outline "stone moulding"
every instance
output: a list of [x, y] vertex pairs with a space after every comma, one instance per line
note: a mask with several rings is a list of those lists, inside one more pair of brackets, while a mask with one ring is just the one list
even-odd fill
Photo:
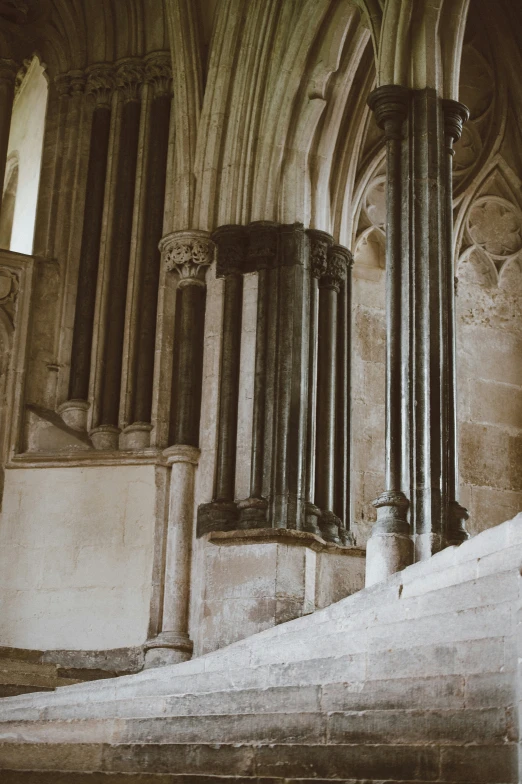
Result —
[[255, 529], [241, 529], [226, 531], [214, 531], [207, 534], [207, 541], [215, 545], [224, 546], [272, 543], [308, 547], [316, 552], [324, 552], [334, 554], [365, 558], [365, 549], [354, 546], [347, 546], [326, 541], [319, 536], [310, 532], [290, 529], [257, 528]]

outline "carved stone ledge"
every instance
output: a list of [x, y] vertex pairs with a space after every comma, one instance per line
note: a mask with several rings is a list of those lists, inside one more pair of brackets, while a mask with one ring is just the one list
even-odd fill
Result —
[[245, 270], [248, 237], [246, 227], [238, 225], [223, 225], [213, 232], [212, 239], [216, 246], [216, 273], [217, 277], [225, 277], [229, 275], [235, 275], [242, 274]]
[[320, 536], [310, 532], [290, 529], [257, 528], [246, 530], [214, 531], [209, 533], [207, 541], [213, 544], [221, 546], [232, 546], [264, 543], [268, 544], [272, 543], [308, 547], [317, 552], [324, 552], [339, 555], [344, 555], [359, 558], [365, 558], [365, 549], [349, 545], [329, 542]]
[[379, 87], [372, 92], [368, 98], [368, 106], [374, 113], [377, 124], [385, 133], [386, 140], [395, 139], [402, 139], [402, 126], [404, 121], [408, 115], [411, 93], [409, 89], [401, 86], [392, 84]]
[[157, 52], [148, 55], [145, 61], [145, 81], [153, 87], [154, 97], [169, 96], [172, 94], [172, 62], [170, 52]]
[[86, 74], [87, 75], [86, 94], [94, 100], [96, 108], [110, 108], [112, 96], [115, 88], [114, 71], [113, 66], [106, 64], [97, 64], [87, 69]]
[[204, 286], [206, 272], [213, 260], [215, 247], [207, 232], [194, 230], [174, 232], [167, 235], [160, 241], [159, 248], [164, 262], [168, 271], [179, 273], [179, 286], [196, 285]]

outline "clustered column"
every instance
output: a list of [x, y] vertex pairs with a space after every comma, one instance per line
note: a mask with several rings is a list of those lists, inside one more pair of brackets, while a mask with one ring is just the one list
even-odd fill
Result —
[[14, 95], [15, 79], [17, 71], [17, 65], [13, 60], [0, 58], [0, 207], [2, 196], [6, 165], [9, 136]]
[[159, 245], [169, 273], [177, 274], [175, 346], [171, 391], [171, 423], [169, 440], [171, 444], [164, 452], [170, 472], [170, 486], [161, 631], [146, 644], [146, 666], [151, 667], [183, 661], [191, 658], [192, 644], [188, 634], [190, 582], [195, 471], [200, 453], [198, 448], [203, 354], [203, 337], [206, 293], [205, 274], [213, 259], [214, 247], [206, 232], [182, 231], [166, 235]]
[[[349, 384], [350, 362], [350, 303], [346, 279], [352, 256], [347, 249], [334, 244], [331, 235], [317, 230], [306, 231], [301, 224], [282, 225], [269, 222], [254, 222], [247, 227], [223, 226], [213, 234], [217, 248], [217, 274], [224, 277], [223, 322], [217, 434], [217, 461], [212, 501], [198, 507], [198, 536], [213, 530], [272, 528], [305, 530], [336, 544], [350, 544], [349, 475], [350, 395], [343, 387]], [[240, 349], [242, 272], [258, 272], [255, 362], [249, 497], [235, 500], [235, 464], [237, 444], [238, 390]], [[337, 310], [340, 296], [342, 308]]]
[[72, 346], [68, 401], [61, 406], [59, 410], [66, 423], [75, 429], [86, 430], [87, 420], [91, 358], [99, 259], [111, 118], [111, 105], [114, 83], [111, 66], [96, 66], [89, 70], [87, 76], [86, 94], [94, 104], [92, 119], [86, 189], [87, 196], [84, 210], [77, 297]]
[[442, 102], [433, 89], [411, 90], [395, 85], [378, 87], [370, 96], [369, 105], [374, 111], [378, 125], [384, 130], [387, 145], [386, 356], [386, 491], [373, 503], [377, 508], [377, 519], [367, 548], [367, 584], [373, 583], [404, 567], [414, 559], [427, 558], [450, 541], [460, 541], [467, 536], [463, 526], [468, 513], [458, 503], [457, 438], [454, 301], [452, 246], [452, 178], [449, 152], [467, 114], [465, 107], [454, 102]]

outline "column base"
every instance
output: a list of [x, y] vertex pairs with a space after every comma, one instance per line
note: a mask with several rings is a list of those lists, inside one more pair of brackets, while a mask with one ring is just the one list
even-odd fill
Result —
[[144, 647], [145, 656], [144, 665], [144, 669], [171, 665], [190, 660], [192, 658], [193, 644], [187, 633], [171, 632], [166, 632], [162, 632], [156, 637], [147, 641]]
[[323, 535], [318, 523], [319, 519], [321, 516], [321, 510], [314, 504], [310, 502], [305, 502], [305, 520], [303, 528], [304, 531], [318, 535], [322, 538]]
[[124, 429], [119, 437], [120, 448], [124, 450], [136, 450], [145, 449], [150, 446], [150, 437], [152, 426], [150, 423], [142, 422], [135, 422]]
[[410, 565], [413, 561], [413, 543], [410, 537], [405, 535], [392, 533], [388, 534], [376, 533], [368, 539], [366, 554], [366, 576], [365, 583], [366, 587], [385, 580], [392, 575]]
[[339, 535], [339, 530], [341, 525], [341, 521], [332, 511], [322, 511], [318, 523], [320, 530], [320, 534], [325, 541], [340, 544], [341, 542]]
[[57, 412], [61, 417], [67, 426], [74, 430], [85, 432], [87, 429], [87, 418], [88, 410], [90, 405], [87, 401], [78, 399], [73, 399], [64, 402], [58, 407]]
[[244, 529], [263, 528], [267, 528], [267, 513], [268, 503], [265, 498], [255, 497], [251, 497], [238, 502], [237, 505], [239, 512], [239, 528]]
[[98, 450], [102, 451], [116, 451], [119, 447], [119, 441], [120, 429], [112, 425], [100, 425], [100, 426], [91, 430], [89, 434], [94, 447]]
[[469, 518], [468, 510], [461, 505], [458, 501], [450, 501], [448, 507], [448, 528], [447, 543], [453, 545], [458, 545], [465, 541], [469, 538], [469, 534], [465, 529], [466, 522]]
[[427, 560], [445, 547], [447, 543], [439, 534], [427, 533], [419, 534], [414, 537], [414, 542], [415, 562]]
[[209, 503], [200, 505], [197, 514], [197, 536], [200, 537], [212, 531], [225, 531], [237, 529], [238, 524], [238, 510], [236, 504], [233, 502], [222, 500], [217, 500]]

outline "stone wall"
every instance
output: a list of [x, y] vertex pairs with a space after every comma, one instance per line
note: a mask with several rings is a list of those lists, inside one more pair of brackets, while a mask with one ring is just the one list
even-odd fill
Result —
[[2, 520], [2, 545], [0, 549], [0, 593], [2, 597], [2, 611], [0, 615], [0, 638], [5, 646], [32, 649], [109, 649], [142, 644], [147, 634], [151, 593], [156, 489], [154, 466], [98, 466], [11, 469], [7, 473]]

